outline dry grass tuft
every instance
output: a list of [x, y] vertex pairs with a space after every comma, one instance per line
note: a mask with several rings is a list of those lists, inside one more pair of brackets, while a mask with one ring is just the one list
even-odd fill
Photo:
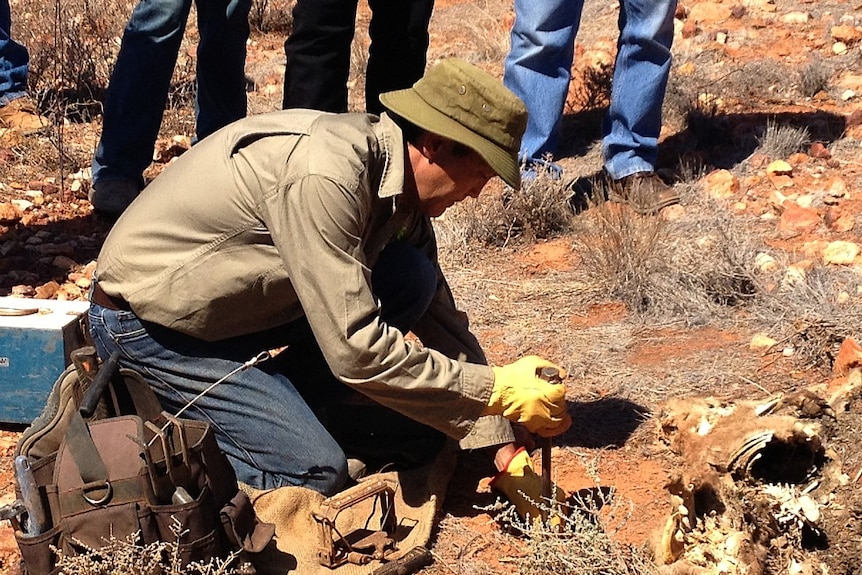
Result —
[[570, 513], [562, 517], [544, 503], [536, 502], [539, 508], [549, 513], [553, 520], [540, 521], [526, 520], [519, 517], [512, 505], [498, 504], [496, 519], [524, 541], [522, 552], [512, 560], [522, 575], [555, 575], [563, 573], [576, 573], [580, 575], [657, 575], [659, 571], [647, 550], [619, 542], [614, 537], [616, 531], [630, 518], [633, 511], [632, 505], [618, 499], [613, 488], [598, 487], [585, 489], [569, 497]]
[[444, 216], [435, 221], [439, 244], [466, 255], [472, 242], [487, 246], [505, 246], [514, 241], [528, 241], [549, 238], [571, 230], [572, 213], [568, 203], [571, 192], [563, 181], [554, 178], [550, 171], [540, 171], [533, 180], [523, 181], [521, 190], [517, 192], [509, 188], [496, 192], [488, 187], [479, 198], [462, 202], [448, 209]]
[[810, 141], [810, 137], [808, 129], [804, 127], [797, 127], [789, 125], [779, 124], [772, 120], [769, 120], [762, 135], [757, 138], [758, 144], [757, 151], [773, 159], [784, 159], [794, 153], [802, 151]]
[[846, 337], [862, 338], [862, 298], [858, 295], [862, 286], [862, 278], [852, 271], [836, 266], [815, 266], [801, 277], [797, 275], [787, 276], [774, 291], [761, 297], [762, 305], [757, 306], [754, 311], [761, 322], [779, 343], [773, 351], [779, 353], [787, 349], [801, 370], [814, 370], [829, 374], [840, 346]]
[[736, 229], [732, 220], [717, 209], [692, 208], [692, 218], [669, 222], [658, 216], [642, 216], [622, 205], [603, 201], [586, 213], [576, 238], [577, 252], [581, 255], [587, 276], [611, 297], [622, 301], [634, 312], [645, 315], [680, 318], [690, 324], [701, 324], [708, 315], [720, 312], [722, 308], [750, 302], [757, 293], [757, 285], [751, 268], [755, 250], [747, 235]]
[[814, 58], [805, 65], [799, 72], [799, 91], [806, 97], [812, 97], [819, 92], [828, 90], [831, 82], [832, 72], [826, 65], [822, 58]]

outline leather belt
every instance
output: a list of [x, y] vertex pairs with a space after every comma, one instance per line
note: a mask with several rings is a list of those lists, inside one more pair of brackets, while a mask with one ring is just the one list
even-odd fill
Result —
[[94, 282], [90, 297], [90, 301], [103, 307], [115, 311], [132, 311], [130, 305], [126, 301], [121, 298], [109, 295], [99, 286], [98, 282]]

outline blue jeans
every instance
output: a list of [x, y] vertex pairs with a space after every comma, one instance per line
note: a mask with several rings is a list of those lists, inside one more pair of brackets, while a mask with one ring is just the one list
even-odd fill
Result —
[[[603, 150], [605, 168], [614, 180], [634, 173], [654, 170], [661, 124], [661, 111], [671, 64], [670, 48], [673, 40], [673, 21], [677, 0], [620, 0], [618, 51], [615, 64], [611, 100], [603, 125]], [[557, 152], [564, 106], [571, 76], [575, 42], [583, 7], [583, 0], [556, 0], [545, 2], [530, 0], [515, 0], [515, 21], [511, 35], [511, 49], [505, 61], [504, 84], [525, 102], [530, 115], [520, 154], [523, 162], [540, 160]]]
[[[346, 454], [314, 410], [320, 400], [339, 399], [349, 388], [337, 382], [325, 366], [307, 322], [300, 320], [279, 328], [217, 342], [206, 342], [139, 319], [133, 312], [111, 310], [92, 303], [89, 312], [90, 329], [100, 357], [106, 358], [117, 349], [121, 352], [120, 365], [136, 370], [151, 385], [165, 410], [174, 414], [199, 393], [262, 351], [286, 345], [287, 349], [274, 360], [240, 371], [196, 401], [183, 416], [207, 421], [212, 425], [219, 445], [233, 465], [239, 481], [261, 489], [292, 485], [304, 486], [328, 495], [337, 492], [347, 480]], [[386, 247], [372, 273], [374, 292], [381, 302], [383, 320], [406, 332], [422, 315], [430, 304], [436, 289], [436, 274], [434, 265], [416, 249], [400, 243]]]
[[25, 47], [11, 40], [11, 12], [8, 0], [0, 0], [0, 106], [4, 105], [15, 99], [25, 95], [27, 79], [29, 68], [29, 56]]
[[[102, 135], [93, 160], [93, 181], [123, 179], [132, 181], [143, 187], [143, 172], [150, 164], [166, 104], [172, 76], [193, 0], [139, 0], [124, 31], [121, 47], [111, 78], [105, 100]], [[196, 136], [200, 139], [229, 123], [246, 116], [246, 90], [244, 69], [249, 32], [248, 15], [252, 0], [207, 0], [196, 2], [200, 39], [197, 50], [196, 87]]]

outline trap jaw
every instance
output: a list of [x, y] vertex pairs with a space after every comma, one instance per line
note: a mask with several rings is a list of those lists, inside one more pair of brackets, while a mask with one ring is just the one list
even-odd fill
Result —
[[[323, 501], [318, 512], [312, 514], [318, 525], [319, 540], [318, 557], [320, 564], [329, 568], [334, 568], [346, 563], [364, 565], [373, 560], [386, 560], [389, 555], [397, 550], [395, 543], [395, 531], [397, 523], [394, 500], [395, 489], [389, 482], [382, 480], [375, 480], [361, 483]], [[380, 530], [358, 528], [342, 534], [336, 526], [338, 515], [344, 510], [357, 505], [368, 499], [375, 499], [372, 503], [372, 514], [379, 505], [380, 518], [379, 522]], [[373, 516], [369, 515], [367, 526]]]

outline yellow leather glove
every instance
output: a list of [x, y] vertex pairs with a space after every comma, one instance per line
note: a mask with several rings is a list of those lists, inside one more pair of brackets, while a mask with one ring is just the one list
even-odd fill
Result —
[[564, 432], [571, 424], [571, 419], [566, 410], [565, 387], [559, 383], [551, 383], [540, 378], [539, 371], [545, 367], [558, 368], [564, 377], [564, 372], [556, 365], [537, 356], [526, 356], [511, 364], [500, 367], [494, 367], [495, 380], [492, 393], [485, 415], [501, 415], [513, 422], [520, 423], [531, 432], [547, 437], [554, 436]]
[[[567, 493], [556, 485], [552, 485], [552, 496], [556, 501], [542, 500], [542, 478], [535, 473], [530, 456], [524, 448], [520, 448], [515, 453], [505, 469], [497, 474], [490, 483], [491, 487], [505, 495], [515, 507], [519, 516], [527, 522], [536, 522], [540, 519], [553, 528], [558, 529], [562, 526], [564, 517], [568, 514], [569, 510], [565, 502], [568, 498]], [[549, 510], [551, 513], [549, 521]]]

